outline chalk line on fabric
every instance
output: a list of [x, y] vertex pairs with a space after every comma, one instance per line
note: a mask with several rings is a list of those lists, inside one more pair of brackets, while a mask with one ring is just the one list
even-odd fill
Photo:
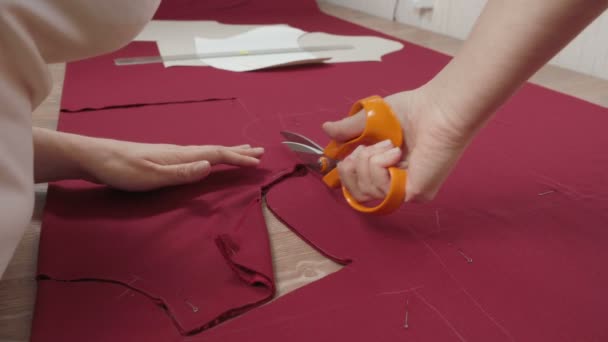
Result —
[[420, 294], [418, 292], [414, 291], [414, 295], [420, 299], [427, 307], [436, 313], [439, 317], [448, 327], [461, 342], [465, 342], [467, 341], [447, 318], [440, 312], [438, 308], [433, 305], [425, 298]]

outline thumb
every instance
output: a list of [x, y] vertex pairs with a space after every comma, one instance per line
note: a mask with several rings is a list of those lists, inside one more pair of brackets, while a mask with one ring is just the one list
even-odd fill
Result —
[[365, 127], [366, 123], [366, 117], [365, 112], [361, 111], [353, 116], [350, 116], [341, 120], [332, 122], [327, 122], [322, 125], [323, 129], [328, 136], [333, 139], [340, 142], [346, 141], [354, 138], [360, 135], [363, 131]]
[[193, 183], [201, 180], [209, 175], [211, 171], [211, 164], [207, 160], [183, 164], [165, 165], [160, 166], [161, 175], [162, 179], [159, 181], [163, 184], [159, 186], [167, 186], [184, 184]]

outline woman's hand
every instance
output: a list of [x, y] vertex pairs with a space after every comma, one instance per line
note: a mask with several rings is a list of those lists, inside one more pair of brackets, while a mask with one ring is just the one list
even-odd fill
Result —
[[[389, 188], [390, 180], [387, 168], [396, 165], [409, 171], [406, 189], [406, 201], [426, 201], [433, 198], [461, 155], [474, 133], [455, 121], [448, 108], [443, 108], [426, 89], [421, 88], [417, 90], [398, 93], [385, 98], [399, 119], [403, 128], [405, 140], [404, 146], [394, 146], [388, 141], [365, 147], [361, 146], [338, 165], [341, 180], [355, 198], [360, 201], [384, 198]], [[366, 125], [365, 113], [361, 112], [353, 116], [334, 122], [325, 123], [323, 127], [326, 133], [334, 140], [345, 141], [360, 135]]]
[[[401, 167], [407, 167], [409, 174], [406, 191], [406, 200], [429, 200], [433, 198], [468, 144], [476, 133], [505, 101], [532, 75], [608, 7], [608, 0], [596, 1], [571, 0], [537, 1], [531, 6], [530, 1], [519, 0], [515, 1], [488, 1], [468, 38], [455, 56], [440, 73], [419, 89], [390, 96], [386, 99], [400, 118], [406, 139], [406, 146], [402, 146], [401, 158], [397, 157], [400, 151], [380, 146], [362, 148], [341, 163], [339, 170], [344, 184], [358, 200], [377, 198], [386, 193], [388, 181], [386, 166], [402, 159]], [[324, 128], [329, 136], [338, 140], [347, 140], [360, 134], [365, 124], [363, 114], [333, 123], [324, 124]]]
[[89, 137], [34, 128], [35, 160], [35, 175], [37, 183], [67, 179], [83, 179], [99, 183], [103, 183], [116, 188], [129, 191], [145, 191], [162, 187], [197, 182], [208, 176], [213, 165], [224, 164], [245, 167], [254, 167], [258, 165], [264, 152], [263, 148], [246, 145], [230, 147], [212, 145], [196, 146], [183, 146], [164, 144], [147, 144]]
[[212, 165], [225, 164], [246, 167], [253, 167], [258, 165], [264, 150], [259, 147], [253, 148], [248, 145], [229, 147], [213, 145], [197, 146], [182, 146], [163, 144], [146, 144], [112, 140], [98, 140], [96, 150], [97, 152], [85, 158], [82, 167], [85, 172], [85, 178], [94, 182], [103, 183], [119, 189], [131, 191], [143, 191], [168, 186], [198, 182], [210, 174]]

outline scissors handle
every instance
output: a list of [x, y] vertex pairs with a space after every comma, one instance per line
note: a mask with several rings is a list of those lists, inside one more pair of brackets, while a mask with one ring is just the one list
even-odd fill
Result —
[[405, 190], [407, 178], [407, 171], [396, 167], [391, 167], [388, 169], [391, 179], [390, 188], [384, 200], [378, 205], [374, 207], [368, 207], [358, 202], [350, 193], [345, 186], [342, 186], [343, 194], [349, 205], [354, 209], [360, 212], [368, 214], [385, 215], [394, 211], [400, 207], [405, 199]]
[[403, 135], [400, 122], [390, 106], [379, 96], [372, 96], [358, 101], [353, 105], [348, 116], [352, 116], [363, 110], [366, 115], [366, 125], [361, 135], [346, 142], [337, 142], [333, 140], [328, 144], [324, 151], [325, 155], [336, 160], [341, 160], [354, 151], [354, 149], [360, 145], [371, 145], [389, 139], [394, 146], [402, 147], [403, 141]]
[[[400, 122], [389, 105], [380, 96], [371, 96], [355, 103], [349, 113], [349, 117], [363, 110], [366, 114], [366, 125], [362, 134], [358, 137], [343, 143], [332, 140], [324, 150], [325, 155], [335, 160], [341, 160], [354, 151], [358, 145], [371, 145], [389, 139], [394, 146], [402, 147], [403, 141], [403, 134]], [[374, 207], [368, 207], [358, 202], [343, 185], [343, 194], [350, 206], [359, 212], [371, 214], [387, 214], [397, 209], [404, 202], [407, 177], [407, 171], [396, 167], [392, 167], [388, 169], [391, 179], [390, 187], [387, 195], [381, 203]], [[337, 187], [341, 185], [337, 168], [324, 175], [323, 181], [330, 187]]]

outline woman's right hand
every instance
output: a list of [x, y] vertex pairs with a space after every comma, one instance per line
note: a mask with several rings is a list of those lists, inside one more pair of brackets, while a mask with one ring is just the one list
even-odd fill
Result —
[[[389, 188], [390, 180], [387, 168], [397, 165], [408, 170], [408, 178], [406, 188], [406, 201], [428, 201], [434, 197], [460, 157], [474, 133], [463, 124], [459, 123], [457, 118], [449, 109], [442, 106], [427, 88], [422, 88], [386, 96], [385, 101], [390, 105], [400, 121], [404, 132], [405, 142], [403, 146], [393, 146], [387, 142], [365, 147], [361, 146], [338, 165], [341, 181], [355, 198], [360, 201], [384, 198]], [[360, 135], [365, 127], [366, 117], [364, 111], [335, 122], [327, 122], [322, 126], [325, 131], [333, 140], [346, 141]]]

